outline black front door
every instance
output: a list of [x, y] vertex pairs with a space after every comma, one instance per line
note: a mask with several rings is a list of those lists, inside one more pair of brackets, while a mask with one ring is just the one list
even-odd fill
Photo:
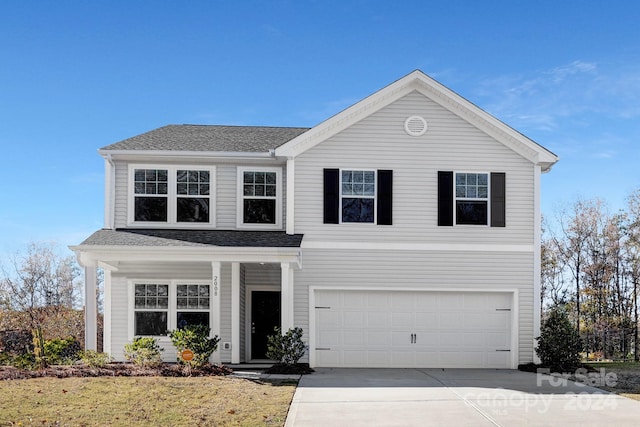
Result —
[[254, 291], [250, 293], [252, 298], [251, 305], [251, 359], [267, 359], [266, 353], [267, 351], [267, 336], [274, 334], [274, 327], [280, 326], [281, 293], [276, 291]]

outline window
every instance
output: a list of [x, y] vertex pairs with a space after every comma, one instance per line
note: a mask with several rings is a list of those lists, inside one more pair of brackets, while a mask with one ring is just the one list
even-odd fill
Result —
[[138, 336], [145, 335], [151, 335], [158, 336], [167, 335], [168, 327], [169, 293], [167, 284], [136, 284], [134, 291], [134, 334]]
[[455, 178], [455, 196], [456, 224], [484, 225], [488, 225], [488, 203], [489, 189], [488, 174], [484, 173], [456, 173]]
[[134, 176], [134, 187], [135, 199], [134, 217], [135, 221], [167, 222], [168, 171], [161, 169], [135, 169]]
[[258, 169], [238, 168], [238, 175], [239, 200], [238, 213], [238, 227], [247, 227], [261, 228], [273, 226], [279, 228], [281, 221], [281, 180], [279, 168], [262, 168]]
[[210, 172], [206, 170], [177, 170], [177, 182], [176, 186], [177, 200], [177, 222], [209, 222]]
[[480, 173], [455, 173], [451, 171], [438, 171], [438, 226], [466, 225], [489, 225], [493, 227], [506, 227], [506, 174], [502, 172]]
[[341, 170], [341, 222], [375, 223], [376, 179], [376, 175], [375, 171], [369, 170]]
[[148, 225], [148, 223], [161, 223], [179, 226], [202, 224], [212, 225], [213, 219], [211, 214], [212, 208], [212, 197], [214, 168], [192, 167], [181, 167], [153, 168], [132, 166], [131, 170], [133, 199], [130, 210], [130, 223], [138, 223]]
[[210, 313], [211, 301], [210, 284], [183, 282], [185, 281], [174, 281], [167, 283], [142, 282], [133, 284], [133, 317], [134, 321], [130, 333], [134, 336], [168, 336], [168, 331], [191, 325], [201, 324], [210, 327]]
[[323, 200], [323, 223], [328, 224], [351, 223], [375, 223], [379, 225], [392, 225], [393, 185], [393, 170], [355, 170], [323, 169], [323, 184], [324, 191]]
[[176, 305], [177, 308], [176, 323], [177, 328], [183, 328], [188, 325], [201, 324], [209, 326], [210, 289], [209, 285], [197, 284], [179, 284], [176, 287], [177, 300]]

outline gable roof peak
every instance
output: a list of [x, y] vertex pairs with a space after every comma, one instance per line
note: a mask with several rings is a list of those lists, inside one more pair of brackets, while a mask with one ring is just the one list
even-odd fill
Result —
[[548, 171], [559, 158], [551, 152], [445, 86], [435, 80], [419, 69], [415, 69], [408, 74], [328, 119], [308, 131], [277, 148], [275, 152], [277, 156], [290, 157], [296, 157], [325, 140], [333, 136], [366, 117], [387, 106], [413, 91], [417, 91], [481, 130], [532, 162], [541, 166], [543, 171]]

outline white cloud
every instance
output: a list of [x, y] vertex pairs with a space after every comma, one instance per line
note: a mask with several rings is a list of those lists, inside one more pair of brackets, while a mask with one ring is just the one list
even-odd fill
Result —
[[570, 121], [573, 126], [588, 126], [593, 123], [590, 115], [598, 115], [604, 118], [625, 119], [640, 117], [640, 105], [637, 101], [640, 97], [640, 63], [631, 63], [617, 65], [576, 60], [570, 63], [535, 73], [516, 75], [506, 75], [482, 81], [476, 94], [480, 100], [484, 99], [483, 108], [515, 127], [527, 131], [556, 131]]

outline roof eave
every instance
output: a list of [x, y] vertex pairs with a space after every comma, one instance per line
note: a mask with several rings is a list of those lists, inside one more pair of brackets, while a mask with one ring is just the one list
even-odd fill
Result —
[[160, 158], [230, 158], [257, 159], [274, 158], [274, 149], [267, 152], [230, 152], [208, 151], [184, 151], [162, 150], [109, 150], [101, 149], [97, 152], [104, 158], [122, 157], [133, 158], [145, 157]]

